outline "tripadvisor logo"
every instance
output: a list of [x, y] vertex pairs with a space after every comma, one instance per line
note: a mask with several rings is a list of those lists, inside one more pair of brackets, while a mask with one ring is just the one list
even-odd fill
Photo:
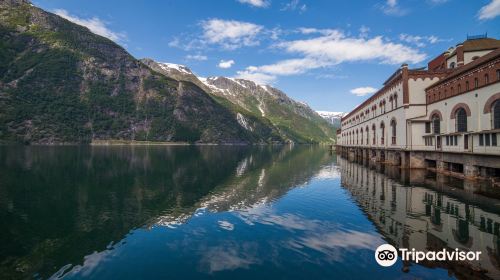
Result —
[[379, 265], [386, 267], [392, 266], [397, 260], [397, 252], [396, 248], [389, 244], [383, 244], [378, 247], [375, 252], [375, 259]]
[[[427, 252], [415, 250], [414, 248], [411, 250], [404, 248], [400, 248], [399, 250], [402, 261], [411, 261], [418, 263], [425, 260], [428, 261], [476, 261], [480, 259], [481, 251], [471, 251], [467, 252], [457, 249], [450, 251], [443, 249], [439, 251], [427, 251]], [[375, 252], [375, 259], [379, 265], [386, 267], [392, 266], [397, 262], [398, 256], [398, 252], [396, 248], [389, 244], [383, 244], [378, 247]]]

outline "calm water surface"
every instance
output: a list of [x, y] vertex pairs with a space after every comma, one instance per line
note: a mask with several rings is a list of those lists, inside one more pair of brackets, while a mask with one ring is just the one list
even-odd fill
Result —
[[[0, 279], [7, 279], [346, 279], [403, 279], [498, 278], [500, 269], [499, 237], [500, 201], [490, 197], [499, 192], [486, 185], [474, 184], [424, 172], [408, 172], [380, 167], [370, 168], [338, 158], [322, 147], [183, 147], [5, 147], [0, 148]], [[390, 243], [397, 247], [424, 249], [457, 248], [483, 251], [483, 259], [476, 263], [449, 264], [440, 262], [419, 264], [398, 262], [390, 268], [382, 268], [374, 261], [374, 250], [382, 243]]]

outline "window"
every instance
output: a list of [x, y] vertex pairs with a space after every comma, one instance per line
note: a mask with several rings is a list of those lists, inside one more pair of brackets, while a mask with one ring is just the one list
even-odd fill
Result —
[[467, 92], [469, 89], [469, 83], [467, 80], [465, 84], [466, 90]]
[[446, 136], [445, 139], [446, 145], [449, 146], [449, 136]]
[[380, 126], [381, 130], [381, 145], [384, 145], [384, 140], [385, 128], [385, 124], [382, 122]]
[[425, 125], [425, 133], [431, 133], [431, 122], [426, 122]]
[[369, 128], [370, 127], [366, 126], [366, 143], [368, 146], [369, 142]]
[[396, 120], [392, 120], [391, 122], [392, 138], [392, 145], [395, 145], [396, 143], [396, 139], [397, 129]]
[[450, 68], [453, 68], [451, 69], [455, 68], [455, 64], [456, 66], [455, 62], [451, 62], [450, 64]]
[[431, 137], [425, 137], [425, 145], [428, 146], [433, 146], [433, 138]]
[[372, 134], [373, 132], [372, 140], [374, 146], [376, 143], [376, 128], [374, 124], [372, 127]]
[[397, 93], [394, 97], [395, 107], [396, 109], [398, 107], [397, 96], [398, 98]]
[[458, 145], [458, 137], [456, 134], [454, 137], [454, 144], [455, 146]]
[[497, 81], [500, 81], [500, 69], [496, 70], [496, 73]]
[[479, 134], [479, 146], [483, 146], [484, 144], [484, 138], [483, 134]]
[[489, 76], [490, 75], [486, 74], [484, 76], [484, 83], [487, 84], [489, 83]]
[[466, 112], [464, 108], [459, 108], [456, 112], [455, 119], [456, 117], [456, 131], [459, 132], [466, 132], [467, 130], [467, 116]]
[[439, 116], [435, 115], [432, 117], [433, 129], [433, 133], [435, 134], [439, 134], [440, 132], [440, 120]]
[[492, 146], [497, 146], [497, 135], [498, 134], [495, 133], [491, 134], [492, 139], [491, 137]]
[[493, 105], [492, 111], [493, 113], [493, 128], [496, 129], [500, 129], [500, 100], [497, 100]]
[[461, 84], [458, 84], [458, 93], [461, 93]]
[[474, 88], [478, 88], [479, 84], [479, 82], [478, 78], [474, 78]]
[[490, 134], [484, 134], [485, 138], [485, 146], [490, 146]]

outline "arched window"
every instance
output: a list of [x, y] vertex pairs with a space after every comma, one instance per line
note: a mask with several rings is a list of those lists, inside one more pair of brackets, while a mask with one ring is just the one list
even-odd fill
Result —
[[497, 81], [500, 81], [500, 69], [498, 70], [496, 70], [496, 75]]
[[489, 83], [489, 76], [490, 75], [486, 74], [484, 76], [484, 83], [487, 84]]
[[395, 119], [391, 120], [391, 125], [390, 123], [391, 127], [392, 135], [391, 140], [392, 138], [391, 142], [393, 146], [394, 145], [396, 144], [397, 126], [396, 124], [397, 124]]
[[384, 145], [384, 140], [385, 128], [385, 124], [382, 122], [380, 126], [381, 130], [381, 145]]
[[493, 115], [493, 128], [496, 129], [500, 129], [500, 100], [497, 100], [493, 105], [492, 111]]
[[369, 128], [370, 127], [366, 126], [366, 131], [365, 129], [366, 133], [366, 144], [369, 145]]
[[466, 81], [465, 86], [465, 90], [468, 91], [470, 87], [469, 86], [469, 81]]
[[458, 84], [458, 93], [461, 93], [461, 84]]
[[372, 135], [373, 133], [372, 140], [374, 146], [376, 143], [376, 128], [375, 124], [373, 124], [372, 129]]
[[466, 132], [467, 130], [467, 116], [466, 112], [464, 108], [460, 108], [456, 111], [455, 115], [456, 121], [456, 128], [457, 132]]
[[474, 78], [474, 88], [478, 88], [479, 84], [479, 82], [478, 78]]
[[394, 96], [395, 109], [396, 108], [397, 110], [398, 105], [397, 101], [397, 97], [398, 97], [396, 93]]
[[435, 134], [439, 134], [440, 132], [440, 119], [438, 115], [436, 114], [432, 116], [433, 132]]
[[358, 138], [359, 134], [358, 136], [358, 130], [356, 130], [356, 144], [359, 144], [359, 136]]
[[453, 68], [451, 69], [455, 68], [455, 62], [451, 62], [450, 64], [450, 68]]

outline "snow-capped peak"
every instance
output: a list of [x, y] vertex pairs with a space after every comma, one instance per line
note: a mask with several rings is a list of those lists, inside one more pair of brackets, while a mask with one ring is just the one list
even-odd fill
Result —
[[347, 113], [342, 112], [338, 112], [324, 111], [317, 111], [318, 114], [324, 117], [342, 117]]
[[187, 67], [183, 65], [171, 63], [170, 63], [161, 62], [157, 64], [164, 70], [169, 71], [173, 69], [185, 74], [193, 74], [191, 70]]

